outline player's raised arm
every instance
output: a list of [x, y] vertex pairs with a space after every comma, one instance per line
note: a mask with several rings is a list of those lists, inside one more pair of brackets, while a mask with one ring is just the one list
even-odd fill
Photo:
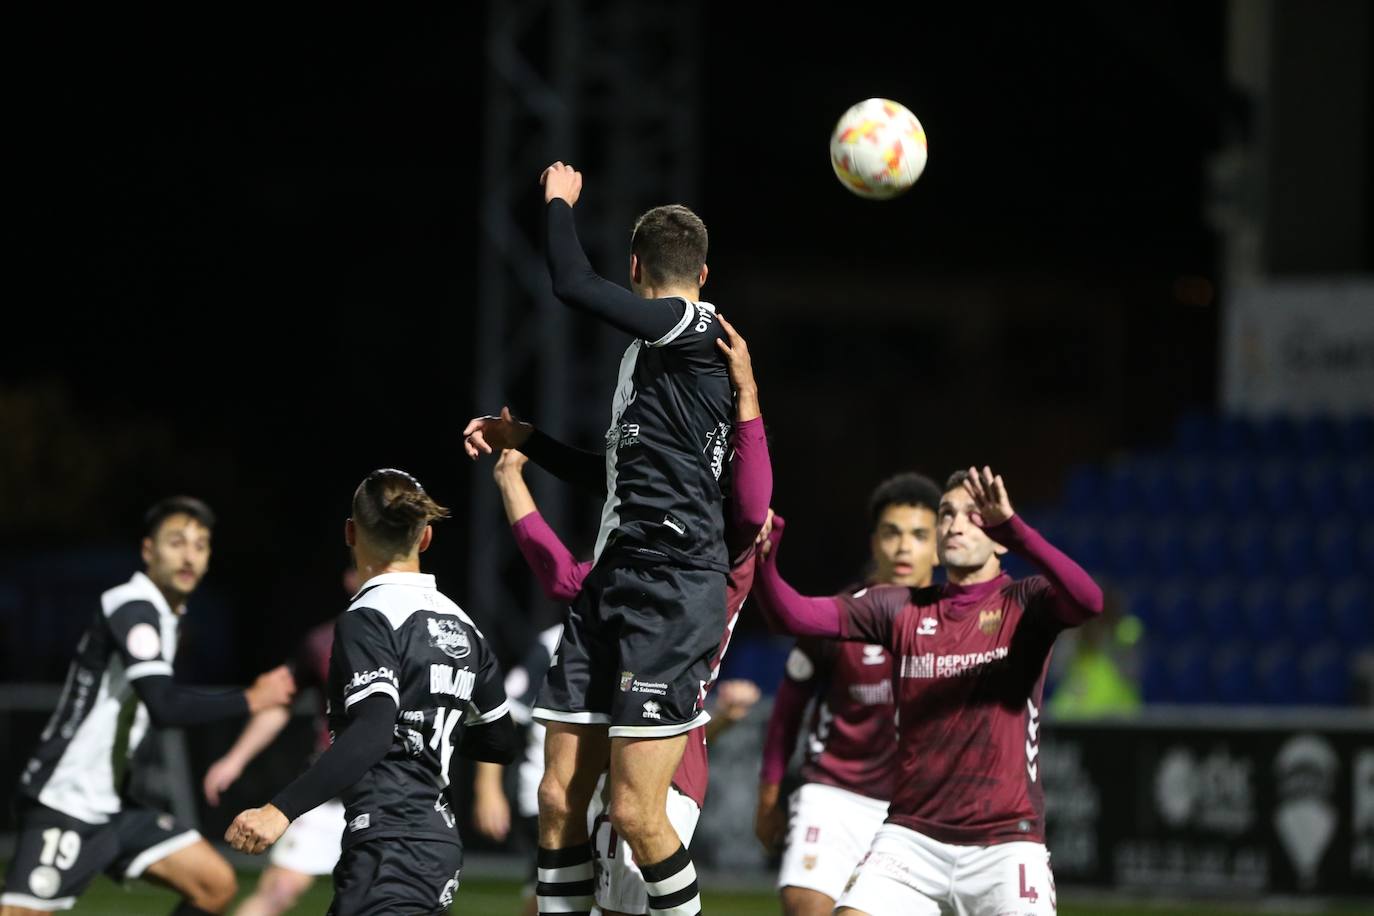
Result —
[[519, 450], [558, 479], [598, 496], [604, 496], [606, 491], [605, 452], [592, 452], [572, 447], [544, 434], [531, 424], [514, 419], [508, 407], [503, 407], [499, 415], [472, 418], [464, 428], [464, 451], [474, 461], [482, 455], [508, 449]]
[[642, 298], [597, 274], [588, 260], [577, 236], [573, 207], [581, 193], [582, 175], [571, 166], [558, 161], [544, 171], [540, 179], [546, 203], [547, 258], [555, 295], [570, 307], [591, 314], [633, 336], [648, 341], [657, 341], [669, 335], [684, 318], [684, 303], [677, 299]]
[[736, 537], [751, 538], [765, 526], [772, 497], [773, 475], [752, 364], [746, 341], [723, 316], [717, 316], [726, 337], [715, 342], [725, 357], [732, 384], [736, 391], [735, 455], [732, 462], [733, 488], [729, 509], [731, 533]]
[[765, 611], [786, 631], [795, 635], [841, 638], [841, 605], [832, 597], [804, 597], [782, 578], [776, 565], [785, 523], [783, 517], [774, 515], [769, 549], [762, 553], [757, 563], [754, 591]]
[[1013, 511], [1003, 478], [986, 466], [981, 471], [970, 466], [964, 486], [974, 501], [977, 514], [973, 519], [992, 539], [1025, 557], [1037, 567], [1050, 585], [1044, 597], [1051, 614], [1063, 624], [1076, 627], [1103, 612], [1103, 594], [1101, 588], [1081, 566], [1051, 544]]
[[591, 567], [591, 563], [579, 563], [543, 518], [523, 478], [524, 455], [517, 450], [504, 450], [494, 469], [493, 476], [502, 494], [503, 504], [519, 549], [536, 576], [544, 592], [551, 600], [570, 602], [581, 589], [582, 583]]

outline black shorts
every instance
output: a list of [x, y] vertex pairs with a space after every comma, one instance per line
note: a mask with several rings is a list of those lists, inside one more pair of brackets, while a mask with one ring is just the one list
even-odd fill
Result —
[[663, 737], [681, 734], [709, 721], [703, 692], [726, 627], [726, 578], [721, 572], [603, 557], [586, 579], [569, 612], [560, 644], [534, 711], [536, 720], [609, 726], [610, 737]]
[[455, 843], [399, 837], [380, 837], [344, 848], [333, 874], [334, 894], [327, 916], [423, 916], [448, 913], [458, 887], [463, 857], [463, 848]]
[[21, 808], [19, 833], [14, 856], [10, 862], [0, 903], [36, 910], [68, 909], [101, 871], [116, 881], [139, 877], [150, 865], [202, 839], [197, 832], [177, 823], [172, 815], [145, 808], [128, 809], [115, 813], [106, 824], [94, 825], [36, 803]]

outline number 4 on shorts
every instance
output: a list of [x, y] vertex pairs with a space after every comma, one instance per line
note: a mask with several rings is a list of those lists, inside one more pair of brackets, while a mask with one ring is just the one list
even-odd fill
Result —
[[1027, 887], [1026, 871], [1026, 867], [1023, 863], [1019, 865], [1019, 896], [1028, 900], [1032, 903], [1036, 903], [1040, 897], [1035, 887]]

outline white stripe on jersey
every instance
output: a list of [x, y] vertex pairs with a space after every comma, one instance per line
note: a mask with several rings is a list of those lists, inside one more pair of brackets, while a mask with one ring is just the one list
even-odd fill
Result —
[[417, 610], [456, 616], [475, 631], [480, 638], [484, 638], [470, 617], [455, 603], [437, 590], [434, 576], [429, 574], [402, 572], [380, 574], [368, 580], [353, 598], [348, 610], [364, 607], [376, 610], [386, 618], [394, 630], [398, 630]]
[[661, 347], [675, 340], [691, 323], [696, 314], [696, 310], [693, 303], [684, 297], [678, 297], [685, 303], [685, 312], [682, 318], [672, 329], [659, 339], [651, 342], [647, 342], [649, 347]]
[[607, 496], [603, 509], [601, 527], [595, 544], [593, 565], [599, 561], [610, 536], [622, 523], [619, 514], [620, 500], [617, 490], [618, 473], [617, 462], [618, 450], [617, 445], [619, 424], [624, 413], [636, 396], [633, 379], [634, 373], [643, 342], [635, 339], [627, 348], [622, 357], [617, 384], [612, 402], [611, 423], [607, 432], [606, 453], [607, 483]]
[[464, 725], [483, 725], [494, 721], [509, 713], [510, 702], [508, 698], [491, 710], [484, 713], [474, 704], [469, 701], [468, 712], [464, 720]]
[[356, 703], [372, 695], [379, 693], [384, 693], [390, 696], [399, 708], [400, 704], [399, 695], [396, 687], [389, 683], [380, 681], [372, 684], [363, 690], [349, 696], [345, 700], [345, 709], [350, 709]]

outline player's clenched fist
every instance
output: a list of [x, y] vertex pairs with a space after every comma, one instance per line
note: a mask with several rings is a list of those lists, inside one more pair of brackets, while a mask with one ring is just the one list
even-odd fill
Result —
[[245, 810], [238, 815], [227, 830], [225, 836], [226, 841], [237, 851], [253, 854], [262, 853], [279, 839], [286, 830], [290, 823], [284, 814], [273, 805], [269, 804], [263, 807]]

